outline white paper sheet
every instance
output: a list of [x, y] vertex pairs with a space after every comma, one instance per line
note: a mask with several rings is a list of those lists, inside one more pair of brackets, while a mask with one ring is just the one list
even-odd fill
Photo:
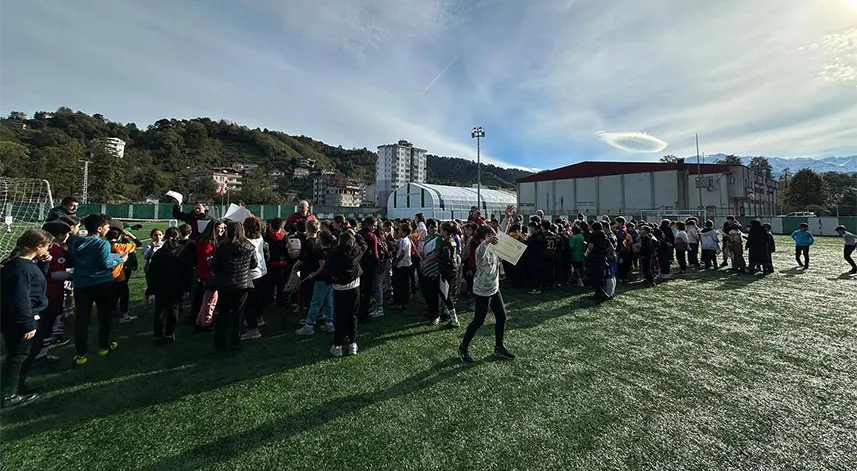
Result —
[[179, 206], [182, 204], [183, 200], [183, 196], [182, 194], [171, 190], [166, 193], [166, 196], [170, 197], [176, 200], [176, 201]]
[[250, 211], [233, 203], [231, 203], [224, 215], [224, 219], [237, 222], [242, 222], [252, 215]]
[[503, 232], [497, 233], [498, 241], [497, 245], [489, 245], [488, 250], [490, 251], [503, 260], [516, 265], [526, 249], [526, 245]]
[[178, 227], [178, 221], [175, 219], [170, 219], [168, 225], [168, 227]]
[[198, 220], [197, 223], [197, 228], [199, 233], [200, 233], [204, 232], [210, 222], [210, 220]]
[[441, 294], [443, 297], [443, 299], [448, 299], [449, 287], [449, 286], [448, 282], [444, 280], [440, 280], [440, 284], [439, 285]]

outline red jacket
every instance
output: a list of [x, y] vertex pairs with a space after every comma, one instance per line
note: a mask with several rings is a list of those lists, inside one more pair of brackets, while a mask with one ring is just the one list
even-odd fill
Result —
[[297, 212], [293, 212], [287, 219], [286, 223], [287, 225], [296, 224], [300, 221], [307, 221], [316, 220], [315, 216], [311, 214], [303, 215]]
[[64, 280], [52, 278], [52, 274], [56, 272], [66, 272], [66, 249], [55, 243], [50, 247], [49, 252], [52, 258], [49, 264], [46, 275], [47, 281], [46, 297], [59, 297], [64, 295]]
[[211, 277], [211, 270], [208, 263], [208, 259], [213, 256], [214, 248], [209, 241], [199, 241], [196, 245], [196, 265], [197, 275], [201, 281], [205, 282]]

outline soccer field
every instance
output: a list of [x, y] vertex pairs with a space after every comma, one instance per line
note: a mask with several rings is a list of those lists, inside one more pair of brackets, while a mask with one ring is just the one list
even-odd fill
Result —
[[[790, 238], [777, 236], [776, 273], [767, 277], [733, 274], [725, 270], [690, 273], [653, 288], [621, 286], [615, 301], [596, 305], [587, 292], [577, 288], [531, 296], [502, 285], [509, 315], [507, 345], [519, 358], [506, 362], [492, 361], [493, 321], [491, 315], [471, 347], [476, 364], [460, 365], [455, 352], [464, 328], [452, 332], [421, 324], [422, 303], [361, 327], [357, 357], [329, 358], [330, 334], [318, 333], [309, 339], [294, 336], [299, 314], [268, 312], [262, 340], [244, 341], [242, 353], [232, 358], [214, 354], [211, 334], [192, 334], [192, 326], [180, 325], [175, 345], [151, 346], [151, 311], [142, 305], [143, 279], [139, 272], [132, 283], [134, 310], [143, 319], [118, 328], [119, 349], [108, 357], [91, 354], [87, 366], [74, 366], [72, 345], [55, 349], [62, 362], [33, 370], [31, 384], [43, 390], [39, 401], [1, 413], [3, 470], [85, 469], [98, 470], [244, 469], [311, 470], [337, 469], [444, 470], [531, 469], [638, 470], [782, 469], [857, 470], [857, 293], [857, 278], [847, 276], [841, 239], [819, 239], [812, 249], [810, 271], [797, 270]], [[465, 324], [472, 315], [467, 298], [458, 303]]]

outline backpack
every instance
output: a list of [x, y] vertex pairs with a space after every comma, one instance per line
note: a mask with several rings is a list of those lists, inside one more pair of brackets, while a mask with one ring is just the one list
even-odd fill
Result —
[[296, 260], [300, 257], [301, 253], [302, 245], [301, 241], [299, 237], [295, 235], [288, 237], [287, 242], [287, 249], [288, 255], [290, 259]]

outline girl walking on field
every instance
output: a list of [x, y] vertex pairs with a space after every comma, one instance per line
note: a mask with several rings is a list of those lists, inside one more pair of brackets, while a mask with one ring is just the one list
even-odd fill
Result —
[[184, 247], [180, 231], [174, 227], [169, 227], [165, 233], [166, 240], [150, 259], [148, 273], [149, 287], [155, 299], [155, 304], [153, 326], [153, 340], [156, 345], [161, 345], [171, 343], [175, 340], [175, 328], [178, 317], [178, 311], [185, 289], [185, 265], [182, 254]]

